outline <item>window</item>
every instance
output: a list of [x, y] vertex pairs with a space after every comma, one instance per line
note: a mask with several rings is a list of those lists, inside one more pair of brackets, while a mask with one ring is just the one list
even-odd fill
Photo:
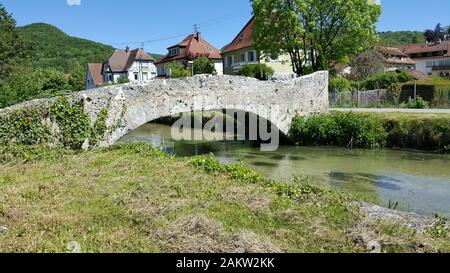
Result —
[[433, 67], [434, 66], [434, 62], [432, 61], [427, 61], [426, 63], [426, 67]]
[[143, 75], [143, 79], [144, 81], [148, 80], [148, 73], [144, 72]]
[[228, 67], [232, 67], [233, 63], [233, 57], [232, 56], [228, 56], [227, 59], [227, 61]]
[[134, 73], [134, 79], [137, 80], [138, 80], [138, 73]]
[[179, 48], [171, 48], [173, 49], [169, 49], [169, 55], [172, 56], [178, 55], [180, 51]]
[[245, 62], [245, 54], [241, 54], [240, 59], [241, 62]]
[[254, 51], [250, 51], [249, 53], [248, 51], [248, 60], [249, 62], [253, 62], [256, 61], [255, 54], [255, 52]]
[[439, 62], [439, 66], [444, 66], [445, 65], [445, 61], [444, 60], [440, 60]]

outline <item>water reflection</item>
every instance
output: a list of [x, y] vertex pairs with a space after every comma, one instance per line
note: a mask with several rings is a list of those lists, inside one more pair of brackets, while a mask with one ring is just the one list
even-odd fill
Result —
[[225, 163], [236, 163], [243, 160], [246, 165], [261, 172], [265, 175], [278, 180], [291, 181], [293, 176], [304, 177], [310, 177], [309, 181], [320, 184], [326, 187], [359, 194], [372, 201], [386, 206], [390, 201], [399, 202], [401, 209], [427, 214], [437, 212], [450, 217], [450, 156], [446, 155], [412, 152], [385, 150], [378, 151], [360, 150], [350, 150], [338, 148], [281, 146], [276, 152], [260, 152], [259, 148], [250, 142], [230, 141], [209, 142], [205, 141], [174, 141], [171, 137], [171, 128], [165, 125], [153, 124], [148, 124], [123, 137], [120, 142], [133, 142], [142, 141], [164, 149], [167, 153], [182, 156], [188, 156], [214, 153], [219, 160]]

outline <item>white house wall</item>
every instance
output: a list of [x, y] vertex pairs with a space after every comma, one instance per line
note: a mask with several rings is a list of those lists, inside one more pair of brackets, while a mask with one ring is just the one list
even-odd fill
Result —
[[223, 64], [222, 60], [215, 60], [211, 62], [215, 65], [214, 66], [217, 73], [217, 75], [223, 75], [224, 73], [223, 68]]

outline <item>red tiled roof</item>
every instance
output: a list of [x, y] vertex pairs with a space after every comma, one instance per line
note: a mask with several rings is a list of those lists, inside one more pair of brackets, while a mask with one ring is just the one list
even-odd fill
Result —
[[100, 85], [103, 83], [102, 70], [102, 64], [95, 63], [92, 63], [88, 64], [88, 69], [91, 74], [96, 85]]
[[254, 23], [254, 19], [253, 16], [250, 20], [241, 31], [230, 44], [227, 45], [222, 51], [222, 53], [225, 53], [234, 51], [253, 46], [253, 39]]
[[399, 47], [401, 50], [407, 54], [426, 53], [431, 52], [435, 52], [446, 51], [448, 52], [444, 55], [449, 57], [450, 49], [450, 41], [445, 41], [443, 42], [435, 45], [423, 44], [414, 44], [404, 45]]
[[168, 55], [158, 62], [156, 63], [165, 63], [181, 59], [192, 60], [199, 57], [206, 57], [209, 59], [222, 59], [220, 51], [204, 39], [201, 37], [200, 33], [196, 33], [188, 36], [182, 41], [178, 44], [170, 47], [168, 49], [174, 48], [176, 47], [180, 47], [180, 53], [176, 55], [172, 56]]
[[134, 62], [136, 60], [150, 61], [154, 61], [153, 57], [149, 54], [145, 52], [142, 48], [139, 48], [131, 51], [127, 50], [115, 50], [108, 60], [108, 63], [112, 72], [123, 72], [128, 70]]

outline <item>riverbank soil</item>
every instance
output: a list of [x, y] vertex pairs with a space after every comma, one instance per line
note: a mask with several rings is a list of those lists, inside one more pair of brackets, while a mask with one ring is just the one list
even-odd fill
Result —
[[258, 252], [450, 252], [450, 241], [446, 222], [439, 217], [427, 219], [411, 214], [392, 211], [367, 204], [362, 204], [350, 196], [317, 188], [303, 182], [296, 185], [275, 182], [264, 178], [260, 175], [239, 166], [225, 166], [208, 157], [194, 158], [178, 158], [170, 157], [144, 144], [134, 144], [77, 153], [72, 151], [34, 147], [1, 147], [0, 161], [0, 252]]

